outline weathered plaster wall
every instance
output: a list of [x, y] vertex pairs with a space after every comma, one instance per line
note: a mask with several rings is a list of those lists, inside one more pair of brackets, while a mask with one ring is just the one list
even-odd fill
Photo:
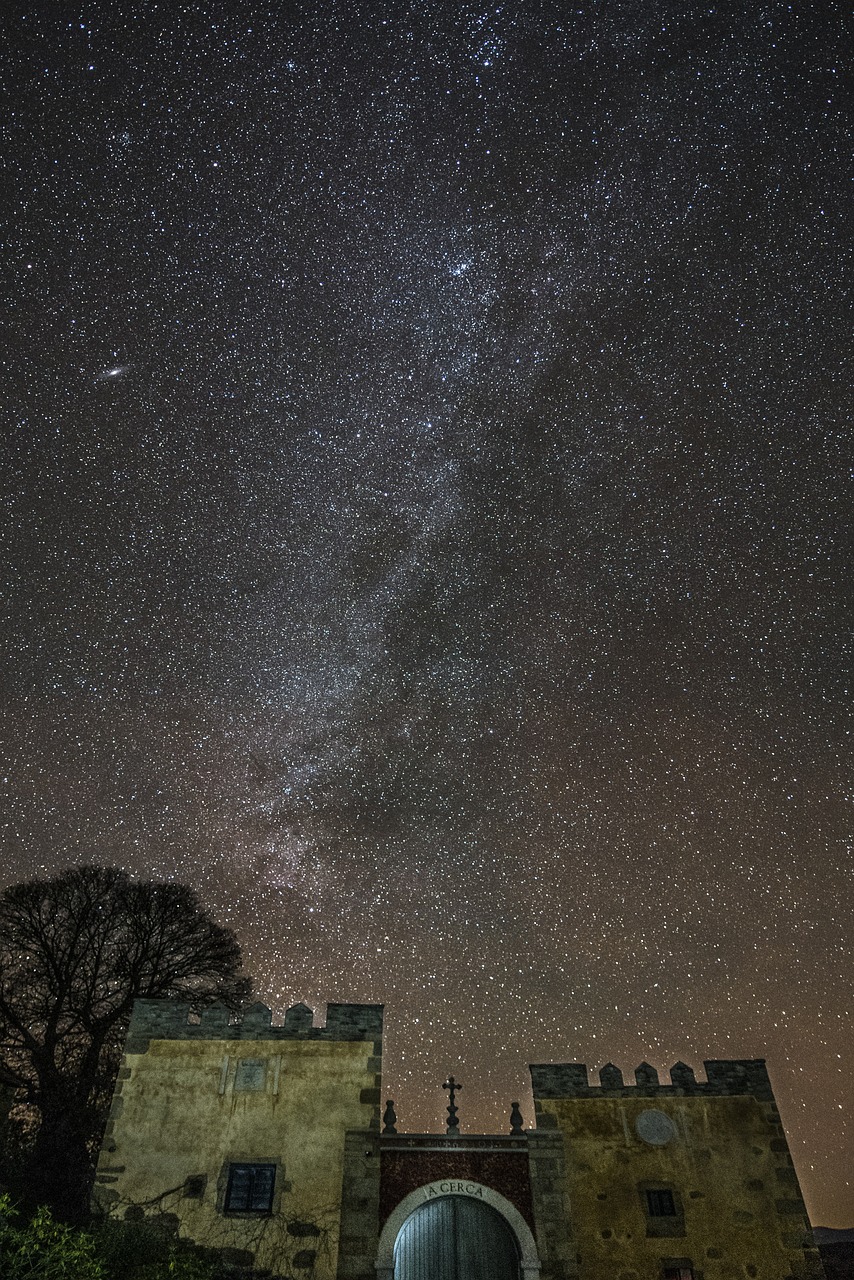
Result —
[[[610, 1090], [569, 1083], [566, 1097], [535, 1097], [538, 1130], [557, 1130], [564, 1138], [566, 1187], [582, 1280], [641, 1280], [662, 1275], [664, 1266], [692, 1265], [701, 1280], [771, 1280], [822, 1275], [792, 1162], [771, 1091], [760, 1082], [754, 1093], [733, 1091], [739, 1084], [730, 1082], [718, 1092], [703, 1082], [693, 1087], [660, 1086], [641, 1075], [647, 1087], [625, 1086], [612, 1075]], [[673, 1138], [658, 1147], [641, 1140], [635, 1127], [639, 1114], [653, 1110], [663, 1113], [673, 1121]], [[646, 1209], [646, 1187], [672, 1188], [678, 1205], [675, 1217], [650, 1218]], [[563, 1092], [555, 1078], [542, 1092]]]
[[[286, 1274], [295, 1266], [318, 1280], [331, 1280], [336, 1275], [345, 1131], [379, 1129], [379, 1045], [375, 1040], [325, 1038], [317, 1027], [283, 1036], [281, 1028], [235, 1028], [204, 1028], [186, 1027], [186, 1015], [178, 1038], [155, 1038], [143, 1033], [137, 1019], [125, 1054], [110, 1124], [99, 1163], [96, 1198], [111, 1214], [124, 1217], [174, 1215], [182, 1235], [226, 1252], [233, 1259]], [[222, 1213], [228, 1167], [233, 1162], [277, 1164], [273, 1211], [267, 1216]], [[150, 1017], [143, 1031], [153, 1030]]]
[[[469, 1182], [502, 1199], [516, 1217], [546, 1280], [660, 1280], [666, 1267], [692, 1267], [696, 1280], [819, 1280], [823, 1273], [763, 1061], [706, 1062], [707, 1080], [697, 1081], [691, 1068], [677, 1064], [667, 1085], [644, 1063], [628, 1085], [614, 1066], [603, 1067], [596, 1087], [582, 1064], [532, 1066], [537, 1128], [524, 1135], [470, 1135], [450, 1140], [438, 1135], [380, 1134], [381, 1006], [329, 1005], [326, 1027], [315, 1027], [305, 1005], [289, 1010], [282, 1026], [272, 1026], [269, 1009], [253, 1005], [236, 1024], [222, 1007], [206, 1010], [200, 1022], [188, 1020], [188, 1008], [168, 1001], [140, 1001], [135, 1008], [98, 1169], [95, 1201], [114, 1216], [155, 1218], [238, 1264], [267, 1268], [273, 1276], [303, 1275], [313, 1280], [371, 1280], [395, 1215], [427, 1184], [439, 1182], [434, 1194], [465, 1194]], [[228, 1170], [231, 1163], [274, 1164], [277, 1172], [270, 1214], [223, 1212]], [[671, 1189], [678, 1212], [656, 1216], [648, 1213], [647, 1189]]]

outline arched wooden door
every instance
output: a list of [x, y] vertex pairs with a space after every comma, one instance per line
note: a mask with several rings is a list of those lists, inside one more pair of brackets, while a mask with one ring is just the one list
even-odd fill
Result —
[[520, 1280], [519, 1247], [508, 1224], [496, 1210], [472, 1198], [452, 1195], [438, 1198], [417, 1208], [404, 1223], [397, 1238], [394, 1251], [394, 1280]]

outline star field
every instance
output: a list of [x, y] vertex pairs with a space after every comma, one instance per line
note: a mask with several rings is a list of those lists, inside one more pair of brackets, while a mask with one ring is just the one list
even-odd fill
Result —
[[671, 1064], [717, 1057], [766, 1057], [814, 1224], [854, 1226], [851, 652], [850, 101], [842, 84], [851, 38], [836, 3], [444, 4], [131, 4], [63, 7], [14, 5], [7, 16], [5, 162], [2, 519], [3, 523], [3, 884], [89, 860], [192, 883], [213, 915], [236, 929], [259, 993], [279, 1010], [294, 1001], [375, 1000], [387, 1004], [386, 1087], [405, 1130], [440, 1127], [446, 1073], [460, 1077], [463, 1129], [504, 1129], [533, 1060]]

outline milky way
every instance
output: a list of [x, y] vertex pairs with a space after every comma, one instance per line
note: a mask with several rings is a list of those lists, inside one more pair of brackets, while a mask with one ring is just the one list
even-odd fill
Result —
[[850, 47], [840, 6], [635, 2], [478, 6], [417, 3], [13, 6], [5, 66], [7, 193], [4, 269], [4, 883], [90, 860], [193, 883], [212, 914], [236, 928], [260, 993], [273, 1004], [369, 999], [387, 1003], [387, 1088], [405, 1129], [438, 1126], [447, 1071], [463, 1079], [463, 1127], [502, 1129], [532, 1061], [700, 1063], [704, 1057], [767, 1057], [814, 1222], [854, 1226], [851, 1023], [854, 977], [850, 709], [850, 155], [840, 82]]

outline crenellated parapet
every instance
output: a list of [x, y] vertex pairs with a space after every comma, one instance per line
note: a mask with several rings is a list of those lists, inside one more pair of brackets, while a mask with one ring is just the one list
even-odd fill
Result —
[[634, 1073], [634, 1082], [626, 1083], [621, 1070], [609, 1062], [599, 1070], [599, 1084], [590, 1084], [587, 1065], [579, 1063], [551, 1064], [535, 1064], [530, 1067], [535, 1098], [547, 1099], [613, 1096], [653, 1097], [660, 1096], [720, 1096], [751, 1095], [764, 1101], [773, 1101], [773, 1094], [764, 1059], [748, 1060], [709, 1060], [704, 1062], [706, 1080], [697, 1080], [693, 1069], [680, 1061], [670, 1069], [670, 1083], [661, 1083], [656, 1069], [646, 1063], [639, 1064]]
[[382, 1036], [383, 1005], [329, 1003], [327, 1007], [326, 1025], [318, 1027], [313, 1025], [313, 1012], [305, 1003], [288, 1008], [282, 1025], [273, 1025], [271, 1009], [260, 1003], [249, 1005], [237, 1016], [223, 1004], [213, 1004], [195, 1014], [188, 1002], [158, 999], [137, 999], [134, 1004], [125, 1049], [130, 1054], [145, 1052], [152, 1040], [248, 1041], [257, 1040], [272, 1041], [295, 1040], [322, 1041], [380, 1041]]

